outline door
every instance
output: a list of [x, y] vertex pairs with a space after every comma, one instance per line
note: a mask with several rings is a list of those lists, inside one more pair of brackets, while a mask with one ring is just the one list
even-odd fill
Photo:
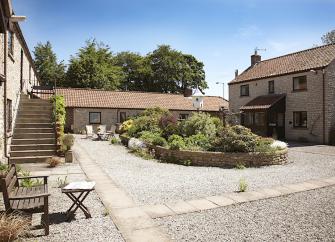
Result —
[[285, 113], [277, 113], [277, 128], [276, 126], [277, 135], [278, 139], [282, 140], [285, 139]]

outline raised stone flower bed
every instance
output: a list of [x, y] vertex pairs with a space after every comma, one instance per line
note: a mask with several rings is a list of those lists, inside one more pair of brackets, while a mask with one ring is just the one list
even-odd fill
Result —
[[170, 161], [184, 161], [188, 160], [191, 161], [191, 165], [198, 166], [228, 167], [235, 167], [242, 164], [248, 167], [254, 167], [272, 165], [280, 165], [288, 163], [288, 153], [287, 149], [279, 150], [275, 152], [265, 153], [233, 153], [215, 152], [199, 151], [177, 150], [173, 150], [158, 146], [150, 146], [151, 149], [155, 150], [155, 156], [159, 159]]

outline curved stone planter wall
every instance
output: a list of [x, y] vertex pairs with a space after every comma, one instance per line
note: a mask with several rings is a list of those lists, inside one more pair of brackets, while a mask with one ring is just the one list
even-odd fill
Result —
[[287, 150], [283, 150], [272, 153], [234, 153], [212, 152], [197, 151], [177, 150], [172, 150], [165, 148], [157, 146], [150, 147], [155, 150], [155, 156], [160, 159], [165, 160], [171, 160], [180, 161], [191, 160], [191, 165], [198, 166], [230, 167], [236, 167], [237, 164], [242, 164], [249, 167], [253, 167], [270, 165], [279, 165], [287, 163], [288, 159]]

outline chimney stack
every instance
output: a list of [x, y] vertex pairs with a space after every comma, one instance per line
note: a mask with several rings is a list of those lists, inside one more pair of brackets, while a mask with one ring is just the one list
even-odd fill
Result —
[[193, 93], [193, 90], [190, 88], [186, 87], [185, 89], [184, 87], [184, 97], [191, 97]]
[[258, 54], [256, 49], [255, 52], [252, 56], [251, 54], [251, 66], [253, 66], [259, 62], [261, 62], [261, 56], [259, 55]]

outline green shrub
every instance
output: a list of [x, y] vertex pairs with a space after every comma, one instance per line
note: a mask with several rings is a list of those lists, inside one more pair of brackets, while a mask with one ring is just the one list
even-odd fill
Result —
[[214, 144], [215, 150], [219, 151], [228, 152], [254, 152], [259, 141], [260, 137], [255, 134], [251, 132], [251, 130], [245, 127], [240, 125], [235, 125], [237, 126], [229, 126], [225, 127], [220, 131], [219, 136], [215, 141]]
[[53, 105], [53, 119], [55, 123], [56, 128], [57, 148], [57, 153], [61, 154], [64, 152], [63, 147], [63, 143], [64, 129], [66, 117], [65, 102], [65, 100], [63, 96], [57, 95], [53, 95], [50, 99]]
[[210, 138], [201, 133], [199, 133], [186, 138], [185, 139], [186, 149], [191, 150], [200, 150], [205, 151], [210, 149], [211, 145]]
[[186, 137], [198, 134], [200, 133], [208, 137], [212, 138], [216, 136], [218, 129], [218, 119], [214, 117], [212, 117], [208, 114], [199, 112], [201, 113], [194, 113], [187, 119], [183, 121], [182, 122], [180, 126], [181, 132]]
[[63, 144], [66, 148], [66, 150], [71, 150], [72, 147], [74, 143], [74, 136], [71, 134], [68, 134], [64, 135], [64, 136], [62, 140]]
[[117, 137], [113, 137], [110, 139], [110, 143], [113, 144], [120, 144], [121, 143], [120, 139], [116, 138]]
[[242, 163], [237, 163], [235, 166], [236, 169], [241, 170], [245, 169], [246, 168], [244, 164]]
[[168, 138], [168, 142], [170, 149], [175, 150], [181, 150], [186, 148], [186, 145], [184, 140], [183, 137], [182, 137], [178, 135], [172, 135]]
[[239, 181], [239, 185], [238, 189], [239, 187], [238, 191], [241, 192], [245, 192], [247, 190], [248, 186], [248, 185], [245, 179], [243, 178], [242, 177]]
[[121, 134], [122, 133], [127, 132], [133, 125], [134, 121], [131, 119], [124, 121], [119, 128]]
[[159, 146], [163, 146], [163, 147], [167, 146], [167, 140], [166, 142], [165, 138], [161, 137], [160, 133], [153, 133], [149, 131], [142, 131], [141, 134], [140, 139], [153, 145]]
[[127, 134], [128, 132], [129, 136], [138, 138], [141, 134], [140, 133], [144, 131], [149, 131], [153, 133], [157, 133], [161, 132], [161, 130], [158, 125], [159, 120], [156, 119], [156, 117], [146, 116], [140, 116], [136, 118], [135, 118], [132, 126], [128, 129]]
[[276, 148], [272, 148], [271, 145], [272, 144], [274, 140], [271, 138], [264, 138], [260, 137], [258, 140], [254, 151], [257, 152], [264, 152], [262, 153], [269, 152], [275, 152], [276, 150]]
[[140, 157], [146, 160], [154, 159], [154, 157], [148, 150], [144, 149], [133, 149], [129, 152], [131, 153], [138, 157]]
[[159, 126], [162, 131], [162, 135], [164, 138], [168, 138], [170, 136], [174, 134], [179, 134], [179, 128], [177, 119], [171, 114], [164, 114], [161, 118], [159, 122]]

